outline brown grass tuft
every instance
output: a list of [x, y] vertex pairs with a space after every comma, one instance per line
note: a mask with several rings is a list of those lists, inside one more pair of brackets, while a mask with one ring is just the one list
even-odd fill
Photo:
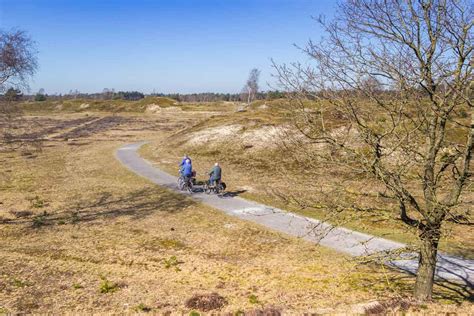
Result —
[[267, 307], [263, 309], [258, 309], [247, 312], [245, 312], [244, 316], [278, 316], [282, 315], [280, 309], [273, 307]]
[[209, 294], [195, 294], [184, 303], [187, 308], [200, 310], [205, 312], [213, 310], [220, 309], [227, 304], [227, 300], [223, 297], [216, 293]]

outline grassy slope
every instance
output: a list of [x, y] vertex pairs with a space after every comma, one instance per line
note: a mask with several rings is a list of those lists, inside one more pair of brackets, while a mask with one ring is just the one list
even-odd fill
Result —
[[148, 106], [153, 105], [157, 105], [163, 108], [174, 106], [177, 102], [174, 100], [168, 98], [158, 97], [147, 97], [138, 101], [112, 100], [99, 100], [77, 99], [65, 100], [61, 101], [57, 100], [48, 100], [41, 102], [25, 102], [22, 104], [22, 108], [29, 112], [59, 112], [57, 113], [72, 112], [101, 111], [106, 112], [137, 112], [141, 113], [145, 112]]
[[[275, 189], [296, 196], [302, 200], [310, 200], [318, 189], [318, 185], [330, 184], [331, 179], [324, 175], [317, 178], [309, 178], [304, 176], [298, 167], [293, 168], [289, 165], [286, 174], [277, 173], [272, 171], [272, 165], [287, 160], [287, 154], [279, 149], [270, 149], [258, 146], [248, 149], [243, 146], [237, 135], [216, 137], [222, 141], [218, 143], [214, 139], [210, 142], [192, 143], [186, 141], [190, 136], [213, 128], [239, 124], [244, 127], [244, 132], [251, 130], [257, 130], [265, 126], [280, 126], [286, 122], [285, 112], [269, 103], [270, 109], [260, 109], [261, 104], [253, 104], [250, 111], [241, 113], [226, 112], [221, 116], [216, 116], [183, 130], [165, 139], [156, 138], [152, 144], [144, 147], [141, 153], [146, 157], [168, 171], [175, 174], [176, 162], [185, 152], [191, 155], [199, 174], [203, 175], [215, 161], [219, 161], [224, 167], [225, 179], [231, 190], [240, 191], [245, 190], [242, 196], [278, 207], [283, 208], [315, 218], [325, 218], [326, 213], [323, 208], [303, 208], [299, 205], [276, 198], [271, 190]], [[342, 214], [337, 220], [350, 228], [406, 243], [412, 243], [417, 240], [416, 231], [410, 230], [397, 219], [397, 215], [381, 204], [379, 213], [359, 214], [348, 211]], [[474, 231], [472, 226], [462, 226], [445, 223], [444, 229], [445, 233], [440, 245], [441, 250], [474, 259]], [[376, 188], [377, 184], [364, 180], [354, 184], [353, 191], [362, 192], [369, 187]], [[374, 199], [371, 205], [378, 205], [378, 201]], [[315, 201], [310, 202], [315, 206]]]
[[[347, 310], [349, 304], [380, 298], [404, 296], [409, 293], [413, 279], [373, 266], [360, 266], [341, 255], [305, 242], [266, 230], [256, 225], [238, 220], [153, 185], [128, 171], [113, 158], [113, 151], [124, 142], [165, 136], [164, 132], [173, 127], [168, 118], [161, 124], [163, 117], [147, 118], [156, 131], [145, 126], [143, 121], [72, 141], [47, 142], [44, 152], [31, 159], [10, 154], [2, 154], [0, 219], [0, 307], [2, 312], [59, 313], [122, 313], [139, 311], [145, 307], [157, 313], [173, 312], [178, 314], [190, 312], [183, 304], [194, 293], [217, 292], [229, 301], [222, 312], [254, 309], [272, 305], [293, 313], [316, 311], [321, 307], [334, 307]], [[472, 306], [464, 304], [460, 307], [429, 305], [428, 310], [450, 310], [469, 311]], [[460, 297], [437, 286], [436, 297], [456, 301]], [[62, 115], [54, 115], [54, 119], [62, 119]]]

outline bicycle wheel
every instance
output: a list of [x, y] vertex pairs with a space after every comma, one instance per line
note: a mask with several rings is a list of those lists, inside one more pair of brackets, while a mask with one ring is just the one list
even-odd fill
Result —
[[178, 186], [179, 190], [184, 190], [185, 184], [185, 182], [183, 178], [181, 177], [179, 178], [178, 179]]
[[211, 193], [211, 189], [208, 182], [207, 181], [204, 185], [203, 189], [206, 194], [210, 194]]
[[223, 184], [221, 183], [219, 183], [217, 187], [219, 192], [221, 192], [225, 191], [225, 188]]
[[193, 193], [193, 186], [192, 181], [188, 181], [187, 186], [187, 190], [189, 193]]

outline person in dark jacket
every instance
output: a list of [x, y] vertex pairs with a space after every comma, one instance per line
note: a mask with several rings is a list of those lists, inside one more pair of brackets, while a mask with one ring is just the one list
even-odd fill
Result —
[[216, 162], [213, 168], [209, 174], [210, 178], [210, 185], [213, 185], [214, 183], [218, 184], [221, 180], [222, 172], [221, 167], [218, 165], [220, 164]]

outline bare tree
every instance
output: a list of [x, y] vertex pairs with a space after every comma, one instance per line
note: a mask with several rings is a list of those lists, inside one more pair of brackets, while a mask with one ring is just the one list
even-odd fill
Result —
[[[0, 30], [0, 91], [4, 91], [10, 86], [10, 91], [13, 91], [11, 87], [27, 87], [27, 79], [35, 73], [37, 66], [36, 52], [33, 41], [22, 31], [4, 32]], [[14, 133], [21, 133], [23, 127], [27, 126], [22, 119], [22, 111], [17, 105], [18, 98], [11, 98], [5, 95], [0, 102], [0, 150], [21, 147], [22, 142]]]
[[25, 84], [27, 78], [34, 74], [37, 68], [36, 51], [35, 51], [33, 42], [24, 31], [20, 31], [8, 32], [0, 31], [0, 88], [4, 90], [6, 86], [7, 81], [12, 85], [20, 85]]
[[259, 87], [258, 83], [261, 71], [256, 68], [253, 68], [250, 72], [246, 83], [242, 91], [242, 93], [247, 99], [247, 104], [249, 104], [255, 99], [257, 92], [258, 94]]
[[419, 265], [414, 292], [416, 298], [422, 300], [431, 299], [438, 248], [443, 221], [454, 218], [457, 211], [466, 212], [466, 207], [460, 209], [463, 194], [472, 182], [472, 160], [474, 129], [473, 105], [472, 101], [473, 57], [472, 28], [474, 23], [472, 2], [459, 0], [348, 0], [339, 4], [339, 13], [333, 21], [326, 23], [322, 18], [318, 19], [326, 32], [326, 38], [317, 43], [311, 41], [302, 50], [314, 61], [311, 66], [295, 63], [291, 65], [274, 65], [279, 80], [289, 93], [296, 125], [306, 140], [305, 151], [310, 153], [312, 160], [338, 166], [347, 172], [377, 181], [396, 203], [400, 221], [420, 232]]

